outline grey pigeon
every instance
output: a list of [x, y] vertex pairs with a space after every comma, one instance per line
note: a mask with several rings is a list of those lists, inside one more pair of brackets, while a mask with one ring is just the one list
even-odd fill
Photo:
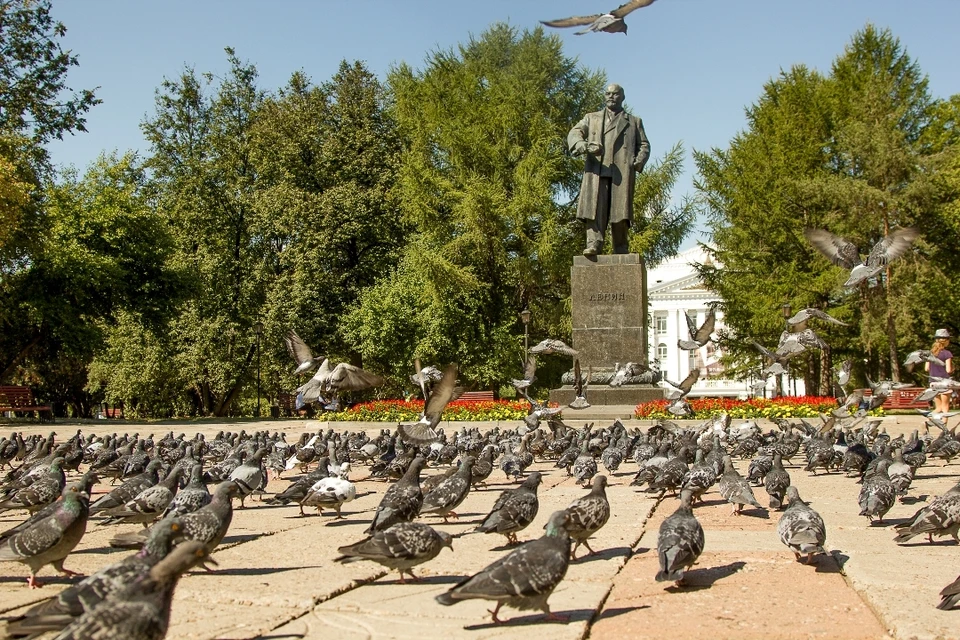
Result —
[[537, 364], [536, 356], [532, 353], [528, 353], [524, 364], [523, 379], [511, 379], [511, 384], [519, 391], [524, 391], [530, 387], [536, 379], [535, 375]]
[[584, 16], [576, 16], [557, 20], [541, 21], [544, 25], [556, 28], [561, 28], [577, 26], [586, 26], [585, 29], [575, 32], [575, 35], [581, 35], [592, 32], [627, 33], [627, 26], [624, 19], [628, 14], [637, 9], [651, 5], [656, 0], [630, 0], [617, 8], [607, 13]]
[[569, 516], [566, 526], [566, 530], [575, 544], [571, 551], [571, 559], [576, 559], [575, 552], [582, 543], [588, 550], [590, 555], [596, 553], [586, 541], [605, 525], [609, 519], [611, 511], [609, 502], [606, 495], [607, 478], [603, 475], [597, 475], [593, 480], [593, 485], [589, 493], [573, 501], [566, 509]]
[[684, 572], [696, 562], [703, 550], [705, 541], [702, 527], [694, 515], [691, 506], [692, 494], [691, 490], [683, 490], [681, 494], [680, 507], [661, 523], [658, 534], [657, 549], [660, 569], [656, 576], [656, 581], [674, 581], [677, 586], [683, 586]]
[[[58, 500], [51, 503], [34, 512], [30, 517], [17, 525], [0, 533], [0, 547], [7, 540], [14, 535], [29, 528], [38, 522], [46, 518], [56, 512], [59, 507]], [[100, 480], [95, 472], [89, 471], [77, 480], [68, 484], [65, 489], [73, 492], [90, 494], [93, 487]]]
[[760, 509], [764, 508], [756, 500], [749, 482], [740, 475], [734, 467], [730, 456], [726, 455], [723, 459], [724, 471], [719, 480], [719, 491], [722, 497], [735, 506], [732, 514], [739, 515], [744, 505], [749, 505]]
[[181, 467], [174, 467], [163, 481], [146, 489], [122, 506], [104, 512], [108, 517], [102, 524], [119, 523], [140, 523], [145, 525], [159, 517], [167, 508], [177, 492], [181, 473]]
[[288, 504], [291, 502], [300, 502], [315, 483], [320, 480], [329, 476], [329, 457], [325, 456], [319, 459], [317, 467], [315, 470], [302, 476], [297, 480], [293, 482], [282, 492], [265, 501], [269, 504]]
[[315, 357], [309, 347], [297, 334], [294, 330], [289, 330], [284, 339], [288, 353], [294, 360], [297, 366], [293, 375], [301, 375], [308, 372], [319, 365], [326, 358], [322, 356]]
[[957, 579], [942, 589], [940, 593], [941, 601], [937, 606], [938, 609], [943, 610], [949, 610], [956, 606], [960, 601], [960, 576]]
[[892, 462], [888, 459], [881, 459], [877, 464], [875, 471], [872, 476], [864, 479], [858, 499], [858, 503], [861, 508], [860, 515], [868, 517], [872, 523], [875, 517], [882, 524], [883, 517], [892, 507], [896, 500], [896, 491], [886, 471]]
[[803, 233], [811, 245], [835, 264], [850, 270], [850, 274], [843, 286], [852, 287], [876, 275], [890, 263], [905, 254], [919, 234], [917, 228], [901, 228], [884, 237], [874, 245], [865, 261], [861, 259], [858, 248], [851, 242], [822, 229], [808, 229]]
[[547, 338], [529, 349], [529, 353], [546, 355], [553, 354], [559, 354], [569, 356], [574, 356], [578, 355], [578, 351], [570, 347], [560, 340]]
[[265, 473], [262, 467], [262, 459], [270, 450], [265, 447], [261, 447], [251, 457], [247, 459], [230, 474], [229, 480], [234, 482], [238, 485], [240, 502], [240, 508], [244, 508], [244, 501], [245, 497], [258, 490], [265, 480]]
[[945, 366], [944, 361], [934, 355], [930, 350], [924, 349], [912, 351], [908, 354], [903, 364], [908, 367], [908, 370], [912, 370], [913, 366], [917, 364], [926, 363], [937, 364], [941, 366]]
[[825, 553], [823, 548], [826, 538], [826, 530], [824, 522], [820, 515], [800, 498], [798, 490], [795, 486], [788, 486], [786, 493], [788, 506], [778, 523], [777, 528], [780, 539], [785, 545], [793, 551], [798, 561], [809, 563], [814, 553]]
[[[428, 394], [420, 421], [409, 425], [402, 424], [398, 426], [398, 431], [405, 442], [419, 445], [430, 444], [439, 440], [440, 435], [436, 430], [447, 404], [462, 394], [462, 389], [456, 386], [458, 371], [457, 364], [451, 364], [445, 369], [441, 379]], [[427, 393], [426, 387], [422, 389]]]
[[0, 512], [16, 509], [25, 509], [32, 513], [55, 501], [61, 494], [65, 486], [65, 475], [63, 469], [64, 459], [61, 455], [53, 459], [44, 473], [28, 485], [21, 488], [9, 495], [7, 499], [0, 503]]
[[769, 496], [770, 500], [769, 504], [771, 509], [780, 509], [783, 505], [787, 489], [791, 486], [791, 479], [789, 474], [782, 465], [782, 454], [776, 452], [773, 457], [772, 468], [767, 473], [764, 478], [764, 487]]
[[[233, 518], [232, 498], [239, 496], [239, 488], [234, 481], [224, 481], [216, 487], [211, 503], [192, 513], [178, 516], [183, 525], [183, 539], [202, 542], [210, 554], [219, 545], [229, 528]], [[148, 529], [133, 533], [118, 534], [108, 542], [111, 546], [123, 548], [138, 547], [144, 543], [153, 529]], [[152, 526], [157, 527], [166, 526], [166, 520], [162, 520]]]
[[159, 640], [165, 636], [169, 625], [171, 603], [175, 587], [181, 575], [198, 564], [206, 562], [216, 564], [208, 557], [208, 552], [201, 543], [187, 541], [177, 546], [168, 556], [151, 568], [149, 574], [111, 595], [82, 615], [56, 636], [56, 640]]
[[105, 510], [122, 506], [145, 489], [156, 484], [159, 480], [158, 473], [164, 462], [159, 459], [153, 459], [148, 464], [144, 472], [127, 480], [107, 494], [95, 501], [90, 507], [90, 516]]
[[424, 496], [422, 505], [420, 509], [420, 514], [434, 514], [443, 517], [445, 522], [449, 517], [460, 518], [453, 510], [463, 502], [470, 490], [472, 469], [476, 459], [471, 456], [467, 456], [461, 460], [460, 467], [454, 475], [444, 481], [432, 491]]
[[519, 487], [503, 491], [488, 514], [477, 528], [476, 532], [487, 533], [497, 533], [506, 536], [509, 544], [519, 544], [516, 533], [527, 527], [536, 517], [539, 507], [539, 501], [536, 490], [541, 483], [541, 474], [537, 472], [532, 472]]
[[36, 579], [37, 572], [43, 567], [50, 564], [59, 572], [66, 575], [78, 575], [63, 567], [64, 560], [77, 545], [85, 533], [89, 512], [89, 494], [76, 489], [78, 485], [72, 484], [65, 487], [55, 509], [46, 517], [38, 520], [26, 528], [12, 535], [0, 544], [0, 562], [14, 561], [24, 563], [30, 568], [31, 574], [27, 581], [30, 588], [36, 588], [40, 586]]
[[140, 551], [102, 569], [60, 592], [57, 596], [33, 607], [9, 626], [6, 631], [12, 637], [26, 636], [63, 628], [111, 595], [122, 590], [134, 582], [149, 575], [150, 569], [168, 555], [183, 531], [182, 523], [174, 517], [165, 522], [165, 526], [155, 528]]
[[812, 318], [816, 318], [828, 322], [826, 323], [844, 326], [848, 325], [819, 309], [813, 308], [804, 308], [799, 311], [790, 318], [786, 320], [787, 324], [796, 329], [801, 331], [806, 328], [806, 322]]
[[665, 378], [658, 382], [658, 386], [664, 389], [664, 397], [670, 400], [677, 400], [683, 398], [689, 393], [699, 377], [700, 369], [694, 369], [679, 383], [672, 382]]
[[575, 399], [567, 405], [574, 409], [583, 409], [592, 406], [586, 399], [585, 394], [590, 382], [592, 375], [592, 371], [589, 367], [586, 376], [582, 375], [579, 359], [574, 359], [574, 373], [573, 388], [575, 395]]
[[845, 387], [849, 383], [852, 371], [853, 363], [852, 359], [846, 359], [841, 365], [840, 369], [837, 372], [838, 383], [841, 387]]
[[171, 516], [179, 516], [194, 512], [211, 502], [212, 498], [206, 485], [202, 481], [202, 464], [193, 464], [191, 471], [190, 480], [186, 486], [176, 494], [163, 513], [161, 519]]
[[566, 574], [570, 559], [570, 539], [566, 527], [569, 517], [568, 511], [557, 511], [552, 514], [545, 528], [545, 533], [542, 537], [524, 544], [472, 576], [465, 579], [446, 592], [435, 598], [441, 605], [449, 606], [466, 599], [482, 599], [496, 601], [496, 607], [490, 612], [495, 623], [501, 622], [497, 615], [503, 604], [521, 610], [542, 610], [546, 615], [544, 619], [566, 621], [565, 617], [550, 613], [548, 600], [553, 591]]
[[402, 478], [388, 488], [377, 508], [371, 523], [364, 533], [369, 534], [384, 530], [395, 524], [402, 522], [410, 522], [416, 518], [423, 502], [423, 496], [420, 486], [420, 473], [425, 465], [425, 458], [418, 456], [413, 460]]
[[710, 341], [715, 325], [715, 309], [711, 307], [707, 311], [704, 321], [699, 328], [687, 313], [683, 314], [687, 323], [690, 340], [678, 340], [678, 347], [683, 350], [691, 351], [695, 351], [704, 346]]
[[399, 582], [404, 583], [404, 572], [415, 580], [419, 579], [412, 573], [412, 568], [436, 558], [444, 547], [452, 548], [452, 536], [446, 532], [438, 531], [425, 524], [410, 522], [402, 522], [391, 526], [355, 544], [339, 547], [338, 551], [343, 555], [334, 560], [345, 563], [363, 560], [370, 560], [390, 569], [397, 570], [400, 575]]
[[910, 517], [908, 521], [901, 524], [896, 525], [898, 532], [895, 542], [904, 543], [916, 536], [927, 534], [930, 544], [934, 535], [939, 536], [949, 535], [959, 544], [958, 530], [960, 532], [960, 482], [945, 493], [937, 497]]
[[811, 329], [807, 328], [800, 332], [792, 333], [786, 331], [782, 332], [777, 348], [775, 352], [778, 356], [785, 358], [791, 358], [813, 348], [824, 350], [828, 345]]

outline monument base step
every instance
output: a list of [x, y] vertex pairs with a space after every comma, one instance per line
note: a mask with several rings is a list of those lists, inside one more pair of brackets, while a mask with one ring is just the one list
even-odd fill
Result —
[[[616, 405], [633, 407], [641, 403], [664, 399], [662, 388], [652, 385], [631, 385], [619, 387], [588, 387], [586, 394], [587, 401], [593, 406], [601, 406]], [[578, 410], [566, 406], [576, 398], [576, 394], [572, 386], [566, 385], [560, 388], [551, 390], [549, 394], [549, 401], [564, 407], [564, 417], [575, 417], [589, 412], [590, 408]]]

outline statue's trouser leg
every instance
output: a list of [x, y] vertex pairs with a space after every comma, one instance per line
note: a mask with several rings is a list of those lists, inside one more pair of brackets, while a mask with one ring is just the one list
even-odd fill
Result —
[[629, 253], [629, 237], [628, 233], [629, 225], [628, 221], [611, 223], [611, 232], [614, 254], [625, 254]]
[[605, 231], [607, 227], [609, 217], [611, 193], [611, 178], [600, 177], [599, 181], [597, 199], [596, 214], [594, 220], [584, 220], [586, 231], [586, 244], [585, 255], [595, 255], [601, 253], [603, 248]]

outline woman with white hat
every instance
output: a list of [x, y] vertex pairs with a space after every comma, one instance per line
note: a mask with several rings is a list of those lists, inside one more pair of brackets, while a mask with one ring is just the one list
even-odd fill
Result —
[[[952, 354], [947, 348], [952, 337], [947, 329], [942, 328], [935, 331], [933, 344], [930, 350], [935, 357], [943, 361], [943, 365], [927, 362], [926, 369], [929, 373], [930, 377], [949, 378], [952, 373]], [[933, 398], [934, 412], [948, 412], [950, 408], [950, 401], [953, 391], [946, 391]]]

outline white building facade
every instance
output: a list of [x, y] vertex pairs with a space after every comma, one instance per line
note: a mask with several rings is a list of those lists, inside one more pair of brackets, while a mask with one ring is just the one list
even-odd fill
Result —
[[[704, 287], [697, 274], [694, 265], [710, 264], [710, 258], [700, 245], [680, 253], [648, 271], [647, 278], [650, 326], [648, 331], [650, 358], [659, 360], [662, 373], [668, 379], [675, 382], [682, 381], [694, 367], [700, 369], [700, 376], [690, 393], [689, 397], [732, 397], [744, 399], [753, 395], [749, 385], [756, 380], [735, 380], [725, 377], [723, 367], [719, 361], [722, 354], [712, 342], [695, 351], [684, 351], [677, 346], [678, 340], [690, 338], [684, 314], [688, 314], [698, 327], [703, 323], [710, 304], [719, 300], [718, 296]], [[784, 386], [793, 395], [804, 394], [802, 379], [795, 380], [788, 378]], [[717, 309], [714, 336], [723, 326], [723, 312]], [[776, 384], [772, 376], [767, 381], [766, 397], [771, 397]]]

